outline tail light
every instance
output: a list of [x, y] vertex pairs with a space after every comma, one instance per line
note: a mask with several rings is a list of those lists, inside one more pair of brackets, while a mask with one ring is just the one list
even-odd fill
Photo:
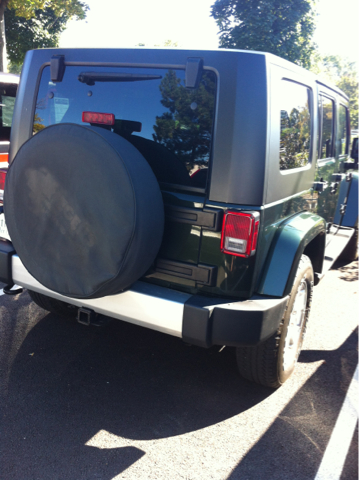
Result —
[[0, 190], [4, 190], [5, 186], [5, 181], [7, 170], [5, 169], [0, 169]]
[[8, 162], [8, 153], [0, 153], [0, 163], [6, 162], [7, 164]]
[[7, 170], [5, 169], [0, 169], [0, 203], [2, 206], [4, 191], [5, 185], [5, 181]]
[[100, 124], [113, 126], [115, 122], [115, 118], [114, 114], [109, 113], [105, 113], [93, 112], [86, 111], [82, 112], [82, 122], [84, 122], [92, 124]]
[[221, 241], [221, 251], [228, 254], [243, 257], [249, 257], [255, 253], [256, 249], [259, 227], [259, 213], [255, 212], [248, 213], [229, 211], [225, 213], [223, 221]]

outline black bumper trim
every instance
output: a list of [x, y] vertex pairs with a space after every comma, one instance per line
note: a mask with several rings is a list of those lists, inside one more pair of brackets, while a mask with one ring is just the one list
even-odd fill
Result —
[[12, 278], [12, 260], [11, 262], [12, 255], [16, 253], [14, 248], [11, 242], [6, 240], [0, 240], [0, 282], [10, 285], [13, 283]]
[[185, 342], [208, 348], [214, 345], [239, 346], [254, 346], [266, 340], [277, 331], [285, 310], [288, 298], [275, 298], [260, 296], [255, 296], [248, 300], [230, 303], [216, 299], [197, 296], [192, 296], [184, 305], [182, 337]]

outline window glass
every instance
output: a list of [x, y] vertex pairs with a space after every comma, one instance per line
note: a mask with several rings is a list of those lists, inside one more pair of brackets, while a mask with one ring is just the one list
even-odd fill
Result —
[[15, 100], [17, 89], [17, 85], [11, 84], [0, 84], [0, 141], [10, 141], [10, 136]]
[[82, 112], [112, 113], [115, 117], [115, 124], [110, 128], [113, 132], [124, 137], [134, 145], [146, 159], [160, 182], [183, 185], [188, 187], [205, 188], [211, 148], [216, 86], [216, 75], [210, 71], [204, 71], [198, 89], [194, 90], [185, 88], [185, 71], [169, 69], [85, 67], [67, 66], [62, 82], [52, 83], [50, 79], [50, 68], [46, 67], [43, 72], [39, 89], [33, 128], [34, 133], [50, 125], [67, 122], [88, 125], [82, 122]]
[[321, 129], [321, 145], [320, 158], [328, 158], [333, 156], [333, 140], [334, 118], [334, 104], [332, 100], [326, 97], [321, 95], [320, 98], [320, 107]]
[[347, 108], [340, 104], [339, 109], [339, 130], [338, 134], [339, 150], [339, 155], [343, 155], [347, 153], [348, 153], [348, 127], [347, 129], [348, 123], [348, 113]]
[[303, 167], [308, 164], [310, 159], [311, 139], [311, 124], [310, 89], [304, 86], [289, 81], [283, 80], [282, 84], [280, 102], [280, 117], [281, 121], [280, 136], [280, 169], [285, 170]]

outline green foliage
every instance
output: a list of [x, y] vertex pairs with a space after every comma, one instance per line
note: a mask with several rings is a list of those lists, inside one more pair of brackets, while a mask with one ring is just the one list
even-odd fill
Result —
[[358, 82], [357, 78], [350, 76], [344, 76], [336, 85], [348, 96], [349, 100], [350, 118], [351, 124], [351, 128], [358, 129], [358, 117], [359, 113], [358, 104]]
[[[59, 35], [65, 28], [67, 21], [72, 18], [79, 19], [84, 19], [89, 8], [85, 3], [79, 0], [0, 0], [0, 72], [4, 67], [4, 45], [3, 37], [7, 37], [7, 47], [11, 71], [16, 72], [20, 70], [24, 57], [26, 51], [33, 48], [53, 47], [58, 45]], [[3, 24], [2, 19], [5, 18], [5, 25], [6, 32], [2, 32]]]
[[215, 92], [215, 82], [211, 72], [204, 72], [198, 89], [194, 90], [187, 89], [176, 75], [175, 71], [170, 70], [161, 82], [160, 89], [162, 96], [161, 104], [169, 110], [156, 119], [153, 137], [155, 141], [162, 144], [177, 155], [181, 160], [187, 164], [190, 171], [195, 162], [200, 163], [201, 159], [204, 165], [207, 161], [211, 142], [212, 120], [213, 116]]
[[12, 71], [16, 70], [24, 61], [25, 54], [29, 49], [58, 47], [60, 33], [66, 28], [66, 24], [69, 18], [68, 14], [65, 13], [61, 16], [57, 16], [53, 9], [47, 8], [44, 10], [37, 10], [35, 13], [36, 17], [27, 19], [24, 17], [17, 16], [15, 10], [9, 9], [5, 11], [5, 27], [8, 58], [10, 62]]
[[15, 14], [26, 19], [34, 18], [36, 15], [38, 10], [44, 10], [49, 9], [53, 10], [55, 16], [61, 16], [65, 13], [70, 18], [81, 19], [85, 19], [88, 8], [86, 4], [78, 0], [5, 0], [1, 0], [7, 8], [14, 10]]
[[270, 52], [306, 68], [310, 68], [311, 58], [317, 46], [311, 41], [315, 28], [315, 17], [312, 0], [216, 0], [211, 10], [211, 14], [216, 20], [220, 30], [220, 47]]
[[308, 108], [299, 109], [293, 108], [289, 115], [284, 111], [282, 115], [281, 125], [280, 146], [280, 169], [283, 170], [298, 168], [304, 166], [308, 163], [310, 143], [310, 114]]
[[356, 62], [352, 62], [347, 59], [343, 58], [338, 55], [332, 55], [323, 57], [317, 56], [315, 64], [312, 67], [312, 71], [320, 76], [324, 79], [338, 86], [349, 98], [349, 103], [351, 126], [353, 128], [358, 128], [358, 116], [359, 112], [358, 105], [358, 71]]

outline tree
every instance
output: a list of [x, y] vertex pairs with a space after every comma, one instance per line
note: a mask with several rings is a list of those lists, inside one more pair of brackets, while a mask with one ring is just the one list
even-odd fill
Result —
[[169, 110], [157, 117], [153, 137], [154, 141], [162, 144], [177, 155], [180, 160], [188, 165], [189, 170], [193, 169], [194, 163], [207, 163], [210, 149], [215, 92], [215, 82], [212, 72], [204, 72], [198, 89], [194, 90], [187, 89], [177, 76], [175, 70], [169, 70], [161, 82], [160, 89], [162, 95], [161, 104]]
[[312, 67], [312, 71], [339, 87], [349, 98], [349, 103], [351, 126], [353, 128], [358, 128], [358, 89], [359, 85], [358, 80], [358, 71], [356, 62], [352, 62], [345, 58], [343, 58], [338, 55], [321, 56], [317, 55], [316, 62]]
[[[4, 16], [10, 22], [9, 29], [11, 40], [9, 45], [10, 49], [10, 60], [15, 64], [20, 64], [25, 52], [28, 48], [36, 48], [48, 46], [56, 46], [58, 41], [58, 36], [64, 29], [69, 18], [81, 19], [85, 19], [88, 7], [84, 2], [77, 0], [0, 0], [0, 71], [4, 70], [4, 53], [6, 41], [5, 39]], [[16, 26], [21, 26], [16, 35]], [[21, 31], [21, 42], [19, 37]]]
[[220, 47], [270, 52], [306, 68], [310, 67], [312, 55], [316, 48], [312, 40], [315, 28], [315, 14], [313, 8], [313, 0], [216, 0], [211, 9], [211, 15], [216, 20], [220, 30]]
[[15, 11], [11, 9], [5, 10], [5, 19], [6, 47], [8, 59], [11, 65], [10, 71], [17, 73], [20, 69], [27, 51], [36, 48], [46, 48], [57, 47], [60, 33], [65, 29], [69, 16], [65, 13], [60, 17], [55, 14], [53, 10], [48, 7], [43, 10], [36, 10], [34, 18], [27, 19], [23, 17], [17, 16]]

